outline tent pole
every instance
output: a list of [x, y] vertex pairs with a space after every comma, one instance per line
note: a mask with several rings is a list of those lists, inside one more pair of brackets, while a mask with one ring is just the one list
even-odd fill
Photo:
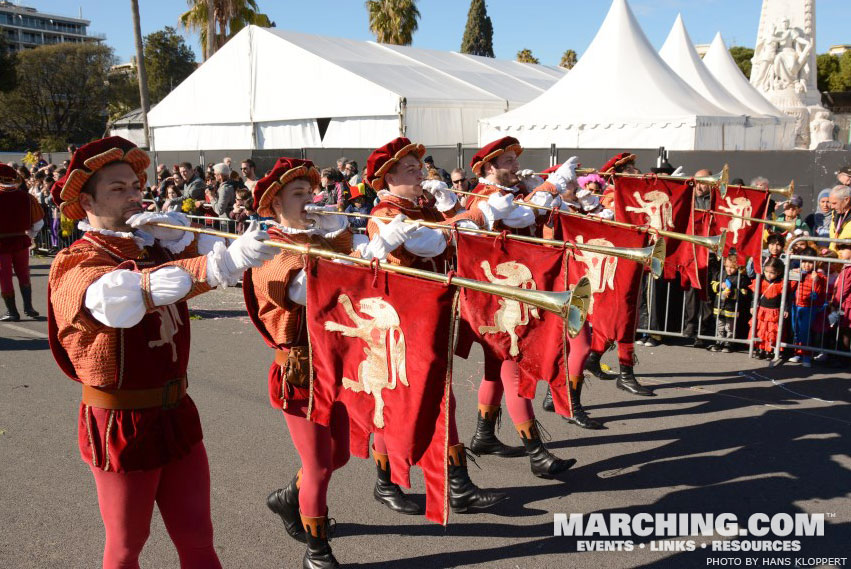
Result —
[[460, 142], [456, 144], [457, 154], [457, 168], [462, 169], [464, 168], [463, 161], [464, 163], [463, 156], [463, 149], [462, 142], [461, 144]]
[[406, 98], [401, 96], [400, 100], [399, 123], [399, 135], [404, 137], [406, 134]]

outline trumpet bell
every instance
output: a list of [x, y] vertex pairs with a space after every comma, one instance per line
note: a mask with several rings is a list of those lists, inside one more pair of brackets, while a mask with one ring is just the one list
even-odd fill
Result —
[[791, 198], [794, 192], [795, 185], [793, 179], [786, 187], [782, 188], [772, 188], [768, 190], [768, 192], [777, 195], [785, 197], [787, 200]]
[[566, 316], [567, 328], [568, 333], [571, 338], [576, 337], [580, 332], [586, 321], [592, 293], [592, 289], [589, 279], [583, 276], [577, 283], [570, 293], [570, 298]]
[[773, 226], [779, 230], [784, 233], [788, 233], [794, 231], [796, 226], [794, 220], [790, 221], [784, 221], [764, 221], [765, 224]]

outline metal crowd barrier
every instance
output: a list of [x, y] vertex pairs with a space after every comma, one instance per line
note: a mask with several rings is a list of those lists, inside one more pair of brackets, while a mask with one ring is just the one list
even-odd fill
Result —
[[[831, 311], [831, 300], [833, 291], [830, 286], [831, 267], [836, 264], [843, 268], [851, 264], [851, 260], [847, 260], [792, 254], [793, 245], [799, 242], [830, 243], [849, 243], [849, 240], [838, 239], [823, 237], [803, 236], [794, 239], [788, 244], [783, 281], [783, 289], [781, 299], [781, 310], [790, 312], [790, 325], [792, 316], [789, 289], [789, 282], [796, 270], [800, 274], [799, 269], [792, 269], [793, 261], [808, 261], [827, 264], [827, 270], [824, 275], [827, 281], [825, 304], [815, 317], [822, 320], [822, 327], [828, 318]], [[781, 353], [782, 348], [798, 350], [811, 354], [825, 354], [843, 357], [851, 357], [851, 350], [838, 350], [824, 346], [831, 328], [835, 328], [832, 345], [840, 347], [841, 327], [838, 323], [832, 326], [827, 326], [827, 331], [818, 335], [818, 345], [807, 344], [803, 345], [783, 341], [783, 332], [787, 325], [786, 318], [780, 318], [778, 325], [778, 341], [774, 349], [774, 357], [770, 365], [775, 366], [782, 362]], [[813, 339], [812, 325], [815, 321], [811, 316], [807, 323], [810, 327], [809, 339]], [[841, 277], [837, 276], [835, 286], [841, 286]], [[839, 302], [840, 308], [846, 297], [840, 296]]]

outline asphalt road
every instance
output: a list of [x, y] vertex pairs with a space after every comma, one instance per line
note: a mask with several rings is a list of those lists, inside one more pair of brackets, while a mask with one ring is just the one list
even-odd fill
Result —
[[[637, 398], [617, 390], [612, 382], [590, 381], [583, 398], [593, 417], [605, 421], [607, 430], [587, 431], [568, 425], [551, 413], [539, 412], [539, 418], [553, 436], [549, 446], [557, 455], [579, 460], [562, 482], [535, 479], [525, 459], [481, 458], [470, 474], [478, 485], [507, 491], [511, 499], [490, 513], [451, 516], [448, 527], [391, 513], [372, 499], [373, 462], [354, 458], [332, 479], [328, 504], [338, 526], [331, 546], [345, 566], [368, 568], [438, 568], [442, 567], [535, 568], [564, 567], [586, 568], [748, 566], [767, 566], [772, 558], [797, 566], [833, 566], [816, 558], [847, 557], [851, 551], [850, 369], [804, 368], [790, 364], [773, 369], [742, 354], [716, 354], [679, 346], [654, 347], [638, 347], [640, 380], [655, 388], [658, 398]], [[49, 353], [44, 319], [0, 326], [0, 568], [84, 568], [99, 566], [103, 535], [93, 480], [77, 449], [76, 432], [79, 386], [62, 375]], [[268, 492], [287, 483], [299, 462], [280, 415], [267, 404], [265, 380], [271, 356], [243, 311], [240, 289], [212, 292], [191, 303], [200, 318], [192, 321], [191, 393], [201, 413], [212, 476], [212, 503], [217, 549], [225, 567], [247, 568], [300, 567], [303, 547], [286, 536], [279, 520], [264, 507]], [[800, 551], [740, 554], [712, 550], [712, 542], [724, 537], [696, 537], [694, 551], [655, 551], [658, 537], [634, 538], [634, 551], [580, 552], [581, 541], [616, 538], [554, 536], [554, 513], [734, 513], [740, 521], [755, 513], [826, 513], [824, 536], [775, 538], [800, 541]], [[462, 439], [469, 440], [475, 423], [476, 390], [481, 371], [480, 353], [468, 360], [455, 359], [454, 384]], [[142, 558], [143, 567], [178, 567], [177, 556], [157, 513]], [[32, 260], [37, 309], [45, 310], [47, 259]], [[413, 498], [424, 502], [422, 475], [413, 471]], [[499, 434], [507, 443], [520, 444], [507, 419]], [[603, 362], [614, 362], [613, 352]]]

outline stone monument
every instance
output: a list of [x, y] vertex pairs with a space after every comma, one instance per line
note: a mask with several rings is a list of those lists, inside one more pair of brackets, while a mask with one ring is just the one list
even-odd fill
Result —
[[750, 81], [771, 103], [797, 120], [796, 148], [824, 148], [842, 145], [834, 142], [834, 123], [830, 119], [830, 113], [821, 106], [821, 95], [817, 87], [817, 75], [815, 45], [815, 0], [763, 0], [758, 33], [752, 65]]

